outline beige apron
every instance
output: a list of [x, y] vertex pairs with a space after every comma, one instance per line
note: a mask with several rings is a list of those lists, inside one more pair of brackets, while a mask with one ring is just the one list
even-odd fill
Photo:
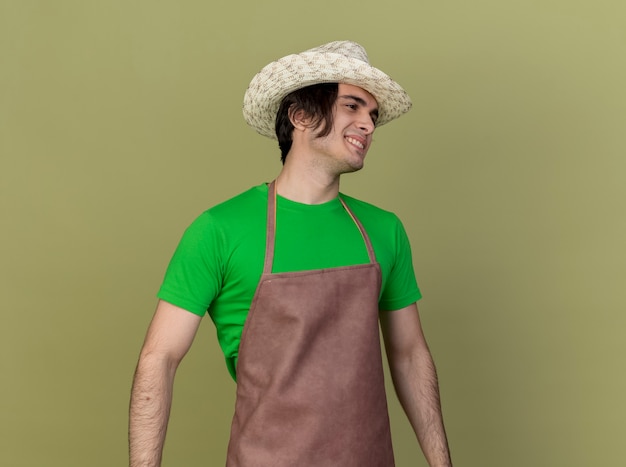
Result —
[[369, 264], [299, 272], [272, 273], [276, 219], [275, 182], [269, 185], [266, 255], [263, 274], [255, 294], [242, 334], [237, 365], [237, 396], [227, 460], [227, 467], [392, 467], [394, 463], [383, 375], [378, 323], [378, 301], [382, 276], [370, 240], [362, 225], [342, 200], [342, 204], [360, 229], [370, 258]]

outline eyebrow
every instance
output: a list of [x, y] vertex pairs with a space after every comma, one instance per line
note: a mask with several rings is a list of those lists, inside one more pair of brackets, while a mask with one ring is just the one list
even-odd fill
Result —
[[[360, 105], [365, 107], [367, 106], [367, 102], [362, 98], [358, 96], [352, 95], [340, 95], [339, 98], [349, 99], [353, 100]], [[370, 115], [376, 118], [378, 117], [379, 113], [378, 107], [375, 108], [375, 109], [370, 112]]]

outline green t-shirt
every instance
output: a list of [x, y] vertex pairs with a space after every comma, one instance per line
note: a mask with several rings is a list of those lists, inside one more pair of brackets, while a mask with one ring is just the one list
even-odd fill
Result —
[[[219, 343], [225, 355], [228, 369], [234, 378], [240, 339], [246, 317], [262, 273], [265, 254], [268, 186], [264, 183], [204, 212], [186, 230], [170, 262], [162, 285], [158, 294], [159, 298], [201, 316], [208, 312], [215, 324]], [[369, 263], [367, 249], [357, 226], [337, 198], [326, 203], [315, 205], [302, 204], [277, 196], [275, 255], [272, 272], [285, 272], [328, 268]], [[403, 227], [396, 215], [342, 194], [342, 199], [346, 202], [363, 225], [371, 240], [382, 274], [382, 284], [379, 305], [380, 310], [396, 310], [409, 305], [420, 299], [421, 295], [415, 279], [409, 242]]]

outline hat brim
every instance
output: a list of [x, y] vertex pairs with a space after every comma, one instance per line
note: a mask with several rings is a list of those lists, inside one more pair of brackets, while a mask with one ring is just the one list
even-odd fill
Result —
[[303, 53], [289, 55], [271, 63], [262, 69], [252, 80], [244, 96], [243, 112], [246, 122], [260, 134], [276, 140], [275, 119], [282, 99], [291, 92], [311, 85], [323, 83], [344, 83], [358, 86], [369, 92], [376, 100], [379, 107], [377, 126], [383, 125], [407, 112], [411, 107], [411, 99], [402, 87], [382, 71], [361, 60], [336, 53], [303, 52]]

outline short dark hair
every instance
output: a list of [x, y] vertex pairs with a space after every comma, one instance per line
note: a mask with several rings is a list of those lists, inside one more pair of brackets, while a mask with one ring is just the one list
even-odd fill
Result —
[[285, 96], [281, 102], [276, 118], [275, 127], [276, 134], [281, 152], [281, 160], [283, 165], [292, 145], [294, 128], [289, 117], [299, 111], [304, 111], [305, 115], [311, 119], [311, 127], [314, 131], [321, 127], [321, 131], [316, 137], [325, 137], [331, 132], [333, 124], [333, 112], [338, 93], [338, 83], [323, 83], [309, 86], [296, 90]]

